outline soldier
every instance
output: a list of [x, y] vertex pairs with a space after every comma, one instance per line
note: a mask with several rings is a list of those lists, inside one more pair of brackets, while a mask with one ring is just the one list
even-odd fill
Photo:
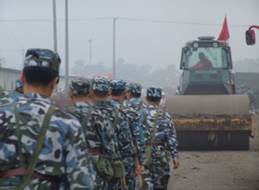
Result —
[[31, 190], [38, 189], [53, 190], [62, 188], [69, 189], [86, 189], [93, 190], [95, 185], [94, 182], [95, 177], [89, 171], [89, 165], [87, 157], [86, 142], [79, 122], [69, 114], [61, 111], [56, 107], [51, 104], [50, 97], [59, 80], [59, 71], [60, 59], [57, 53], [46, 49], [29, 49], [26, 53], [22, 77], [24, 84], [24, 90], [25, 98], [17, 102], [0, 108], [0, 142], [1, 146], [0, 157], [0, 189], [8, 189]]
[[142, 98], [141, 100], [141, 95], [142, 87], [140, 84], [136, 83], [131, 83], [127, 85], [126, 98], [127, 99], [124, 103], [124, 106], [132, 109], [136, 112], [137, 112], [139, 118], [139, 122], [137, 130], [135, 137], [137, 142], [136, 143], [138, 147], [139, 153], [139, 157], [140, 165], [143, 165], [144, 161], [144, 156], [145, 158], [144, 151], [144, 143], [143, 124], [144, 120], [143, 111], [144, 104]]
[[115, 111], [109, 99], [110, 82], [107, 79], [101, 78], [97, 79], [94, 79], [92, 87], [93, 91], [93, 107], [90, 118], [86, 127], [87, 139], [89, 151], [93, 156], [95, 164], [96, 169], [98, 174], [97, 179], [98, 189], [103, 190], [116, 190], [120, 188], [124, 183], [124, 167], [122, 162], [121, 157], [117, 135], [120, 127], [124, 124], [121, 114]]
[[118, 137], [121, 153], [124, 163], [127, 175], [127, 184], [129, 190], [136, 190], [136, 181], [135, 183], [136, 174], [139, 174], [139, 170], [144, 167], [142, 167], [143, 162], [141, 162], [141, 153], [143, 153], [138, 146], [138, 142], [141, 137], [140, 136], [139, 127], [140, 129], [139, 122], [140, 118], [138, 113], [134, 109], [127, 107], [122, 106], [125, 99], [126, 86], [126, 82], [122, 80], [112, 80], [111, 83], [111, 96], [112, 100], [111, 101], [115, 109], [118, 109], [118, 111], [122, 112], [122, 116], [124, 116], [125, 125], [121, 127], [119, 132]]
[[136, 83], [129, 83], [127, 87], [126, 100], [127, 98], [126, 105], [128, 106], [137, 109], [135, 110], [140, 110], [143, 106], [143, 99], [142, 101], [141, 96], [142, 86], [140, 84]]
[[89, 80], [74, 80], [76, 81], [72, 81], [70, 85], [70, 90], [69, 95], [73, 104], [67, 107], [67, 111], [71, 113], [73, 115], [79, 120], [82, 125], [86, 125], [83, 123], [89, 113], [89, 112], [91, 109], [91, 100], [90, 96], [91, 92], [91, 81]]
[[[124, 103], [125, 106], [132, 109], [138, 114], [139, 122], [137, 134], [135, 139], [138, 146], [139, 160], [140, 164], [139, 171], [140, 174], [142, 174], [144, 170], [143, 164], [144, 166], [145, 153], [144, 134], [143, 132], [144, 130], [143, 120], [145, 119], [143, 116], [143, 105], [144, 107], [143, 101], [141, 98], [142, 87], [140, 84], [136, 83], [129, 83], [127, 86], [126, 96], [126, 100]], [[138, 176], [136, 179], [136, 189], [141, 189], [143, 184], [141, 176]]]
[[145, 126], [146, 160], [145, 162], [144, 183], [145, 190], [166, 190], [170, 175], [170, 169], [169, 164], [171, 158], [175, 169], [179, 167], [177, 147], [176, 130], [175, 130], [173, 121], [169, 114], [158, 108], [161, 98], [162, 94], [162, 90], [159, 88], [151, 88], [153, 87], [147, 89], [147, 93], [146, 97], [147, 105], [144, 109], [144, 113], [146, 118]]

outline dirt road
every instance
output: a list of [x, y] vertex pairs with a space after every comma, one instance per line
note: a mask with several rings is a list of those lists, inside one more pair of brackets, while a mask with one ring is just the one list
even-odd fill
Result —
[[169, 190], [259, 190], [259, 128], [257, 128], [256, 137], [251, 140], [251, 151], [220, 151], [198, 152], [181, 152], [180, 156], [181, 158], [181, 167], [177, 170], [173, 172], [172, 176], [170, 181]]

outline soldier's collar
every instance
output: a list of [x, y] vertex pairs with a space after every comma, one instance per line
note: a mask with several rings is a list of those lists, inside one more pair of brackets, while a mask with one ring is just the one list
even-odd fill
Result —
[[75, 106], [80, 107], [84, 107], [89, 106], [89, 104], [85, 102], [83, 102], [79, 101], [81, 102], [77, 102], [76, 101]]
[[31, 93], [26, 93], [24, 96], [27, 98], [29, 98], [42, 99], [50, 101], [50, 98], [48, 96], [37, 93], [29, 92]]
[[159, 106], [157, 105], [147, 104], [146, 106], [149, 108], [159, 108]]

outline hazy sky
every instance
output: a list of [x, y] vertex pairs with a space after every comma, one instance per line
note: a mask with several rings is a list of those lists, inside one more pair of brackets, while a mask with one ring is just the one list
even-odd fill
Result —
[[[88, 40], [92, 38], [93, 59], [93, 63], [102, 62], [107, 66], [112, 64], [112, 22], [111, 17], [123, 18], [117, 21], [117, 58], [124, 58], [128, 63], [141, 64], [149, 64], [153, 66], [157, 66], [171, 64], [179, 64], [181, 48], [187, 41], [194, 39], [202, 35], [211, 35], [218, 36], [225, 14], [227, 15], [230, 33], [230, 44], [232, 48], [232, 54], [233, 60], [238, 60], [246, 58], [259, 59], [259, 43], [252, 47], [246, 46], [245, 41], [244, 34], [250, 24], [259, 24], [259, 0], [144, 0], [69, 0], [70, 24], [70, 67], [72, 67], [74, 62], [81, 59], [88, 62], [89, 56], [89, 45]], [[0, 57], [5, 57], [5, 67], [11, 67], [20, 68], [22, 59], [22, 50], [33, 47], [53, 48], [52, 25], [52, 0], [0, 0]], [[64, 58], [64, 0], [57, 0], [58, 22], [58, 51]], [[148, 22], [144, 20], [163, 20], [177, 22], [175, 23], [166, 23]], [[142, 20], [128, 20], [124, 18], [134, 18]], [[97, 20], [88, 20], [88, 18], [100, 18]], [[259, 30], [258, 35], [259, 40]]]

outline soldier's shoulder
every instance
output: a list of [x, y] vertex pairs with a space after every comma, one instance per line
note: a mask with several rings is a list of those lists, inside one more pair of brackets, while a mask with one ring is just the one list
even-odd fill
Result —
[[51, 118], [51, 120], [50, 122], [57, 127], [63, 130], [71, 131], [76, 132], [81, 128], [81, 125], [77, 118], [72, 114], [55, 106], [51, 105], [51, 106], [55, 108], [55, 110]]
[[132, 107], [126, 106], [125, 107], [124, 105], [123, 110], [126, 115], [135, 117], [139, 115], [140, 114], [137, 110]]

